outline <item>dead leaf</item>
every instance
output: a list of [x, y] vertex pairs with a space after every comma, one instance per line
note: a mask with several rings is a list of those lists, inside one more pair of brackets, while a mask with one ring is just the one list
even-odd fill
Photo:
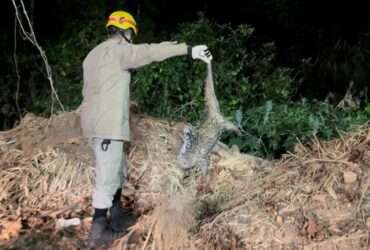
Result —
[[0, 241], [5, 241], [9, 240], [14, 237], [18, 236], [22, 226], [21, 222], [21, 218], [16, 219], [18, 220], [12, 221], [8, 221], [1, 223], [0, 224]]
[[357, 174], [351, 171], [344, 171], [343, 174], [344, 183], [349, 184], [354, 183], [357, 179]]

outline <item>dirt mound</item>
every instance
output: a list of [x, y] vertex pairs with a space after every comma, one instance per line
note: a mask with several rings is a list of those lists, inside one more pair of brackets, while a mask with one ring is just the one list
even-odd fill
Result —
[[[218, 144], [211, 156], [209, 174], [204, 177], [197, 170], [183, 171], [176, 167], [176, 157], [181, 146], [184, 124], [155, 119], [134, 114], [131, 121], [132, 141], [128, 150], [129, 160], [129, 182], [124, 190], [125, 205], [134, 209], [140, 218], [127, 235], [115, 243], [113, 249], [358, 249], [368, 249], [370, 218], [370, 137], [368, 125], [339, 139], [328, 142], [321, 142], [316, 139], [309, 145], [297, 144], [295, 152], [285, 155], [280, 161], [271, 162], [241, 153], [237, 149]], [[68, 112], [48, 119], [27, 115], [17, 128], [0, 133], [0, 240], [4, 246], [22, 249], [48, 248], [83, 249], [91, 215], [90, 196], [93, 185], [93, 157], [87, 142], [80, 137], [79, 117], [77, 112]], [[57, 221], [61, 219], [81, 218], [81, 225], [56, 230]]]
[[[19, 126], [9, 131], [0, 132], [0, 191], [0, 219], [2, 227], [0, 227], [0, 240], [9, 240], [19, 233], [27, 234], [31, 231], [37, 230], [47, 224], [44, 229], [48, 231], [59, 217], [68, 218], [78, 217], [85, 218], [91, 214], [90, 198], [93, 185], [94, 165], [93, 155], [86, 140], [81, 137], [78, 112], [69, 112], [46, 119], [29, 114], [24, 118]], [[126, 205], [134, 208], [139, 215], [152, 211], [158, 202], [162, 190], [171, 193], [184, 188], [179, 180], [183, 179], [183, 172], [176, 168], [176, 155], [181, 145], [183, 124], [170, 125], [170, 122], [148, 118], [138, 115], [132, 115], [132, 142], [128, 150], [130, 169], [129, 183], [125, 188], [125, 195]], [[15, 233], [9, 233], [13, 227], [23, 229]], [[11, 240], [10, 245], [15, 243]], [[22, 240], [18, 242], [29, 242]]]
[[245, 183], [239, 187], [237, 196], [222, 205], [221, 212], [209, 223], [204, 224], [201, 229], [215, 239], [214, 235], [224, 234], [220, 228], [229, 228], [244, 243], [242, 248], [255, 249], [369, 249], [369, 243], [370, 209], [370, 138], [369, 127], [366, 125], [355, 132], [346, 135], [339, 139], [327, 142], [321, 142], [315, 138], [310, 145], [297, 144], [295, 152], [284, 156], [281, 161], [276, 163], [274, 168], [268, 171], [257, 171], [253, 176], [253, 180]]

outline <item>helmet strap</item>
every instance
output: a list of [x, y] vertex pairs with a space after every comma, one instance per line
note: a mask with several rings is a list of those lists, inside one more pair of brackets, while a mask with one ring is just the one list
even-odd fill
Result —
[[132, 40], [133, 35], [132, 31], [129, 29], [127, 30], [120, 30], [120, 33], [123, 38], [129, 43], [132, 43], [133, 41], [132, 42], [133, 38]]

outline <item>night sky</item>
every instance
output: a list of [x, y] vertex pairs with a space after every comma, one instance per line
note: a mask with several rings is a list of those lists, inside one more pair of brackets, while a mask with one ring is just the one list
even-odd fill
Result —
[[[151, 28], [159, 31], [175, 29], [179, 22], [191, 21], [197, 18], [200, 11], [207, 17], [220, 23], [247, 23], [255, 26], [258, 37], [267, 41], [275, 41], [278, 47], [279, 55], [283, 62], [290, 64], [294, 64], [303, 57], [314, 56], [324, 47], [333, 45], [339, 40], [344, 40], [350, 44], [356, 44], [366, 32], [370, 30], [370, 10], [368, 1], [337, 1], [329, 0], [323, 1], [307, 0], [303, 1], [275, 0], [218, 1], [196, 0], [180, 1], [160, 0], [150, 1], [150, 5], [145, 1], [120, 1], [109, 0], [101, 2], [101, 10], [86, 10], [85, 14], [94, 14], [89, 12], [95, 11], [97, 14], [106, 15], [113, 10], [120, 8], [124, 8], [132, 12], [140, 20], [146, 19], [152, 24]], [[33, 17], [36, 31], [41, 39], [58, 39], [58, 35], [62, 32], [65, 24], [72, 21], [76, 22], [81, 16], [83, 5], [80, 1], [62, 0], [40, 1], [34, 0]], [[10, 0], [4, 0], [1, 4], [1, 29], [6, 37], [13, 31], [14, 21], [14, 11]]]

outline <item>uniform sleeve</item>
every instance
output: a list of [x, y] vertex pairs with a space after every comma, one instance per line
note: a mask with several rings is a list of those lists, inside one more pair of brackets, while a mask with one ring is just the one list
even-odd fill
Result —
[[126, 70], [129, 69], [135, 69], [144, 66], [153, 62], [157, 62], [162, 61], [168, 58], [176, 56], [185, 55], [188, 53], [188, 46], [184, 43], [179, 44], [175, 42], [164, 42], [156, 44], [125, 44], [120, 46], [120, 60], [121, 68]]

